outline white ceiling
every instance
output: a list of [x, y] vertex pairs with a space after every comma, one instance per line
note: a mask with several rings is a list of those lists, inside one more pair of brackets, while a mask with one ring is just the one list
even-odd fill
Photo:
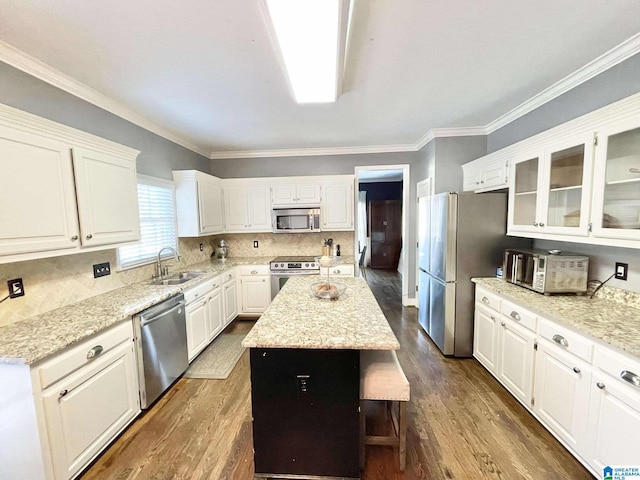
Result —
[[335, 104], [295, 105], [267, 32], [259, 0], [191, 0], [187, 3], [166, 0], [104, 1], [0, 0], [0, 40], [5, 50], [12, 47], [65, 74], [69, 91], [90, 87], [89, 100], [209, 156], [263, 156], [289, 149], [323, 152], [343, 146], [345, 151], [412, 150], [431, 129], [487, 126], [511, 110], [640, 32], [640, 2], [636, 0], [505, 0], [483, 1], [457, 0], [356, 0], [342, 95]]

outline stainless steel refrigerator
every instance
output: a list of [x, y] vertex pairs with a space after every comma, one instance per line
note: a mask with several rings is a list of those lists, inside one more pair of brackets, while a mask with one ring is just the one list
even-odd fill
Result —
[[418, 243], [419, 255], [419, 323], [443, 353], [448, 356], [467, 357], [472, 355], [473, 345], [474, 292], [471, 277], [495, 276], [496, 268], [502, 264], [503, 250], [508, 246], [527, 246], [530, 241], [506, 237], [507, 196], [503, 193], [443, 193], [428, 197], [419, 198], [419, 221]]

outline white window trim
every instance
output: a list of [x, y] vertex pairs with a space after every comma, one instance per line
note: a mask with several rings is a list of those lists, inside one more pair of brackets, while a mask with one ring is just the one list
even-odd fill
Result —
[[[159, 187], [170, 188], [173, 194], [174, 206], [174, 222], [176, 229], [176, 250], [179, 255], [179, 239], [177, 235], [177, 208], [175, 192], [175, 186], [174, 181], [141, 174], [137, 174], [137, 183]], [[119, 248], [116, 248], [116, 265], [117, 263], [116, 271], [125, 271], [156, 263], [157, 259], [148, 259], [125, 266], [121, 266]], [[173, 258], [173, 254], [169, 252], [162, 254], [161, 259]]]

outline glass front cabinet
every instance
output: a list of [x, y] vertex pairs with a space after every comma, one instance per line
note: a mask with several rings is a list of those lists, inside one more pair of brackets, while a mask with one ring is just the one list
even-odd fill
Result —
[[589, 232], [589, 208], [591, 192], [591, 168], [593, 156], [593, 134], [563, 140], [532, 154], [522, 156], [514, 160], [510, 177], [508, 233], [532, 233], [542, 237], [548, 234], [578, 236], [587, 236]]
[[598, 141], [596, 152], [594, 170], [593, 222], [593, 235], [597, 237], [640, 240], [640, 121], [636, 118], [608, 126], [599, 130], [597, 135]]

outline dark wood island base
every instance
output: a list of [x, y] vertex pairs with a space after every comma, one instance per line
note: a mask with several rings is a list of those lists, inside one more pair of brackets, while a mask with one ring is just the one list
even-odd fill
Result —
[[267, 348], [250, 348], [255, 477], [301, 479], [359, 479], [359, 350]]

